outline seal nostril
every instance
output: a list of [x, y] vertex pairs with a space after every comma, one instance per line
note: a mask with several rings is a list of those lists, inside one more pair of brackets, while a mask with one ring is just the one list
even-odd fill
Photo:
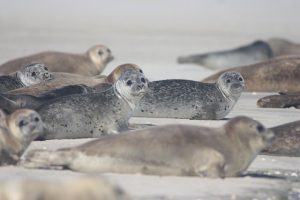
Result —
[[243, 81], [243, 80], [240, 76], [239, 81]]
[[129, 80], [125, 83], [129, 86], [133, 85], [132, 84], [132, 81], [130, 80]]
[[144, 84], [146, 82], [144, 78], [141, 78], [141, 80]]

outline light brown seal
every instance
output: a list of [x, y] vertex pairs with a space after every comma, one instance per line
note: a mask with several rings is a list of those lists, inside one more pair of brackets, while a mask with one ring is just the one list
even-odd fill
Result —
[[66, 181], [43, 181], [26, 177], [28, 178], [21, 178], [13, 180], [1, 181], [0, 186], [0, 199], [3, 200], [127, 200], [131, 199], [121, 188], [109, 182], [102, 178], [82, 177]]
[[82, 54], [75, 54], [59, 52], [49, 51], [43, 52], [12, 60], [7, 62], [0, 65], [0, 73], [4, 74], [8, 74], [19, 70], [21, 66], [33, 63], [43, 63], [49, 66], [49, 71], [54, 72], [64, 72], [75, 73], [90, 76], [97, 75], [101, 73], [109, 61], [110, 62], [113, 58], [113, 57], [110, 49], [103, 45], [95, 45], [89, 49], [86, 53]]
[[300, 56], [286, 56], [284, 57], [274, 58], [267, 61], [251, 65], [239, 67], [232, 68], [218, 72], [202, 80], [204, 82], [215, 82], [221, 74], [227, 71], [236, 71], [240, 73], [244, 77], [245, 81], [245, 91], [266, 92], [295, 92], [300, 91]]
[[35, 139], [43, 134], [45, 130], [45, 126], [40, 117], [35, 111], [27, 109], [20, 109], [7, 116], [1, 111], [0, 116], [1, 114], [0, 133], [0, 165], [5, 165], [16, 164], [19, 160], [20, 157], [31, 142], [31, 141]]
[[237, 117], [232, 119], [223, 126], [219, 128], [211, 128], [195, 126], [181, 125], [168, 125], [148, 128], [134, 131], [118, 135], [112, 135], [88, 142], [80, 146], [52, 151], [35, 150], [28, 153], [22, 165], [31, 168], [50, 168], [55, 166], [59, 166], [73, 170], [84, 172], [99, 172], [103, 173], [107, 172], [120, 173], [140, 173], [156, 175], [192, 176], [211, 177], [225, 177], [238, 176], [245, 170], [260, 151], [268, 145], [273, 137], [273, 133], [265, 128], [262, 124], [247, 117]]
[[273, 55], [274, 57], [292, 55], [300, 55], [300, 44], [294, 43], [285, 39], [279, 38], [272, 38], [268, 40], [267, 41], [273, 53]]

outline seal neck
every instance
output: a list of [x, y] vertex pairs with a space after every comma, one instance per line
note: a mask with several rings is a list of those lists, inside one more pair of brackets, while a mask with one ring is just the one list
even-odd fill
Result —
[[26, 81], [21, 73], [22, 72], [17, 71], [19, 72], [16, 72], [13, 76], [18, 83], [22, 86], [24, 87], [29, 85], [26, 84]]
[[123, 99], [129, 106], [133, 111], [135, 108], [135, 104], [126, 97], [126, 95], [122, 95], [119, 91], [121, 88], [119, 87], [118, 80], [113, 86], [114, 91], [115, 93], [119, 99]]

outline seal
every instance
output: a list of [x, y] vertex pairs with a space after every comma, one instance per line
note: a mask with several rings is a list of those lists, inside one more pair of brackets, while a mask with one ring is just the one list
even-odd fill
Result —
[[100, 177], [95, 178], [88, 176], [83, 176], [85, 177], [73, 178], [72, 177], [72, 181], [44, 181], [29, 177], [10, 180], [2, 180], [0, 184], [0, 196], [1, 200], [43, 200], [84, 200], [82, 199], [91, 200], [129, 200], [131, 199], [127, 193], [126, 194], [124, 190], [117, 186]]
[[288, 123], [274, 127], [270, 128], [274, 133], [275, 134], [275, 138], [272, 144], [263, 150], [262, 153], [267, 154], [286, 156], [300, 156], [300, 121], [293, 121], [295, 122]]
[[107, 134], [116, 133], [128, 129], [128, 121], [136, 105], [140, 100], [148, 88], [147, 80], [142, 73], [131, 70], [126, 70], [121, 76], [118, 81], [106, 90], [105, 91], [85, 94], [75, 94], [58, 98], [48, 103], [42, 105], [36, 109], [43, 119], [47, 127], [47, 133], [44, 139], [60, 139], [92, 137], [99, 137]]
[[268, 40], [267, 41], [267, 42], [272, 50], [273, 54], [274, 57], [292, 55], [300, 55], [300, 44], [294, 43], [285, 39], [279, 38], [272, 38]]
[[298, 109], [300, 108], [300, 93], [281, 93], [278, 95], [271, 95], [261, 98], [257, 101], [257, 105], [258, 107], [267, 108], [285, 108], [294, 107]]
[[43, 52], [12, 60], [7, 62], [0, 65], [0, 73], [5, 74], [12, 73], [19, 70], [21, 65], [22, 66], [33, 63], [43, 63], [49, 66], [49, 71], [54, 72], [66, 72], [80, 74], [90, 76], [97, 75], [101, 73], [104, 69], [108, 62], [110, 62], [113, 58], [112, 53], [110, 49], [103, 45], [95, 45], [89, 49], [86, 53], [82, 54], [72, 54], [68, 53], [58, 52], [51, 51]]
[[222, 73], [229, 71], [236, 71], [240, 73], [244, 77], [246, 86], [244, 91], [253, 92], [296, 92], [300, 91], [300, 56], [283, 56], [285, 57], [274, 58], [267, 61], [255, 64], [232, 68], [218, 72], [202, 80], [204, 82], [215, 82]]
[[269, 144], [274, 135], [260, 123], [247, 117], [240, 116], [232, 119], [223, 126], [219, 128], [213, 128], [184, 125], [169, 125], [153, 127], [129, 132], [125, 134], [111, 135], [95, 140], [86, 143], [77, 147], [61, 149], [54, 151], [32, 150], [26, 156], [22, 165], [29, 168], [50, 168], [54, 166], [59, 166], [73, 170], [83, 172], [141, 173], [155, 175], [189, 176], [212, 177], [228, 177], [240, 175], [249, 165], [259, 152]]
[[0, 92], [5, 92], [19, 88], [27, 87], [33, 85], [51, 80], [53, 77], [51, 73], [48, 70], [47, 66], [42, 64], [36, 63], [32, 64], [31, 64], [24, 66], [23, 66], [21, 70], [14, 73], [8, 75], [4, 75], [0, 76]]
[[21, 156], [26, 149], [32, 141], [38, 137], [43, 135], [45, 128], [45, 126], [40, 117], [35, 111], [27, 109], [20, 109], [7, 116], [5, 115], [3, 111], [1, 111], [0, 135], [0, 165], [9, 165], [16, 164], [19, 160]]
[[44, 94], [61, 88], [66, 86], [73, 85], [83, 85], [87, 86], [92, 87], [98, 90], [102, 87], [103, 83], [108, 83], [112, 84], [116, 82], [125, 71], [130, 70], [136, 71], [136, 73], [144, 73], [139, 66], [134, 64], [127, 63], [117, 66], [107, 77], [103, 75], [91, 77], [86, 77], [74, 74], [60, 73], [54, 73], [54, 78], [53, 80], [38, 84], [30, 87], [17, 89], [7, 92], [7, 94], [19, 95], [21, 94], [26, 95], [30, 95], [38, 97], [40, 96], [44, 96]]
[[135, 111], [133, 116], [142, 117], [156, 117], [198, 119], [222, 119], [230, 112], [239, 98], [244, 88], [244, 78], [237, 72], [226, 72], [219, 76], [217, 83], [204, 83], [188, 80], [165, 80], [150, 82], [149, 85], [149, 89], [140, 102], [139, 105]]
[[240, 47], [228, 50], [208, 53], [203, 54], [186, 56], [182, 56], [178, 58], [178, 63], [191, 63], [207, 67], [213, 69], [221, 69], [238, 66], [252, 64], [259, 62], [264, 61], [272, 57], [273, 53], [271, 48], [268, 43], [260, 40], [258, 40], [249, 45], [242, 46]]

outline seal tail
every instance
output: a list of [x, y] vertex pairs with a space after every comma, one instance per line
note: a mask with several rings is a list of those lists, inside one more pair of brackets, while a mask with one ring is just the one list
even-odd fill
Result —
[[27, 168], [31, 168], [52, 169], [61, 169], [68, 168], [69, 165], [73, 159], [72, 152], [68, 151], [60, 150], [55, 151], [41, 150], [32, 150], [25, 156], [24, 160], [20, 163], [23, 167]]

